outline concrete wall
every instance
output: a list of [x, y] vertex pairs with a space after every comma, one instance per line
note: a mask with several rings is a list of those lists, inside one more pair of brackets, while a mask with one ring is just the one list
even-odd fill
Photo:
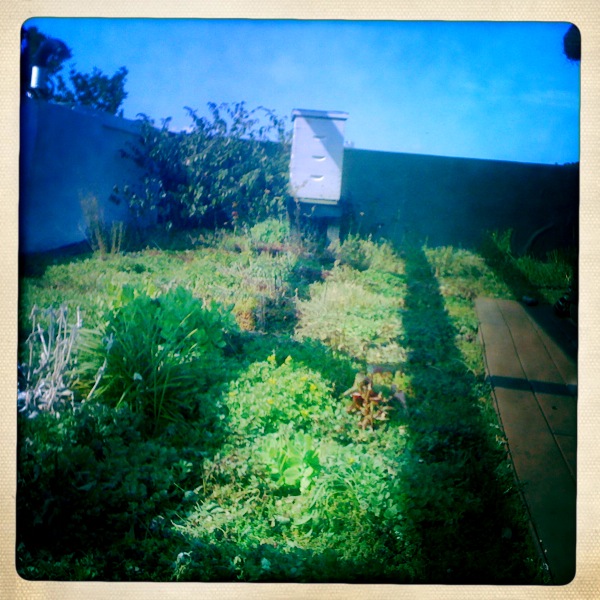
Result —
[[[418, 237], [434, 245], [477, 246], [486, 231], [514, 228], [516, 249], [521, 251], [533, 236], [532, 249], [540, 252], [573, 243], [578, 225], [579, 165], [553, 166], [369, 151], [347, 148], [344, 153], [342, 177], [342, 199], [345, 209], [353, 215], [352, 230], [381, 235], [399, 244], [406, 236]], [[84, 109], [74, 109], [29, 98], [23, 103], [21, 125], [21, 163], [20, 240], [21, 252], [45, 251], [85, 240], [85, 222], [81, 207], [81, 200], [94, 195], [101, 203], [106, 221], [127, 219], [127, 209], [109, 201], [113, 186], [134, 183], [140, 176], [132, 162], [121, 157], [120, 151], [135, 139], [139, 127], [135, 122]], [[543, 227], [549, 227], [539, 236], [533, 235]]]
[[137, 123], [106, 114], [81, 108], [73, 109], [39, 100], [25, 99], [21, 109], [20, 184], [20, 252], [44, 251], [84, 241], [86, 225], [81, 206], [82, 200], [95, 196], [101, 206], [104, 217], [108, 222], [127, 219], [127, 208], [109, 201], [113, 186], [120, 185], [137, 177], [134, 164], [120, 157], [120, 150], [133, 141], [138, 130]]
[[[419, 237], [432, 245], [451, 245], [476, 248], [487, 231], [514, 228], [515, 251], [522, 251], [532, 238], [531, 249], [540, 252], [576, 243], [579, 199], [579, 164], [558, 166], [430, 156], [346, 149], [344, 160], [342, 197], [354, 217], [353, 226], [364, 233], [379, 234], [395, 242], [400, 242], [407, 236]], [[546, 228], [541, 234], [535, 235], [540, 229]]]

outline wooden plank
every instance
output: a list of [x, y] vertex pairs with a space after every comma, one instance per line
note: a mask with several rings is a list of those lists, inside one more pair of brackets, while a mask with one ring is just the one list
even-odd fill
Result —
[[566, 383], [573, 383], [572, 372], [568, 357], [561, 359], [562, 350], [527, 314], [521, 305], [515, 302], [480, 298], [475, 302], [480, 324], [480, 334], [484, 345], [487, 371], [492, 386], [517, 477], [554, 581], [558, 584], [568, 583], [575, 574], [576, 512], [576, 401]]

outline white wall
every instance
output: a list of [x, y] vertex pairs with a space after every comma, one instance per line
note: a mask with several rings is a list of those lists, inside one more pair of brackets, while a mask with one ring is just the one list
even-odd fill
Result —
[[131, 161], [122, 159], [120, 151], [133, 141], [138, 130], [138, 123], [80, 107], [74, 109], [40, 100], [24, 99], [21, 111], [20, 184], [20, 252], [38, 252], [85, 241], [85, 225], [81, 205], [81, 200], [95, 195], [107, 221], [126, 220], [128, 215], [126, 207], [109, 201], [113, 187], [137, 179], [136, 168]]

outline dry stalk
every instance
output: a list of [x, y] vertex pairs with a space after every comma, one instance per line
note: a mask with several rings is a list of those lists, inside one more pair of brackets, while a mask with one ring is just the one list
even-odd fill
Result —
[[[52, 308], [42, 310], [34, 306], [31, 314], [32, 330], [26, 341], [28, 349], [28, 359], [26, 364], [20, 366], [24, 381], [18, 392], [18, 410], [32, 417], [41, 411], [55, 413], [64, 406], [73, 402], [74, 395], [70, 388], [72, 381], [72, 366], [74, 349], [82, 323], [80, 309], [77, 309], [76, 323], [68, 324], [68, 308], [62, 304], [58, 309]], [[46, 330], [42, 325], [42, 321], [46, 322]]]

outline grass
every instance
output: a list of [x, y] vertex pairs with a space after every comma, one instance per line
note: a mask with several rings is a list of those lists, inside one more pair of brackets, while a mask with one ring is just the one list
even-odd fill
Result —
[[386, 244], [350, 236], [335, 253], [290, 241], [289, 232], [275, 223], [254, 228], [253, 235], [198, 234], [188, 248], [31, 260], [22, 268], [20, 305], [21, 361], [27, 363], [28, 316], [33, 306], [63, 306], [63, 315], [80, 313], [82, 320], [69, 376], [73, 405], [56, 416], [40, 408], [38, 416], [24, 410], [19, 419], [18, 512], [17, 566], [23, 577], [33, 579], [523, 584], [544, 582], [544, 573], [531, 542], [524, 508], [517, 492], [485, 376], [473, 300], [478, 295], [512, 297], [526, 289], [557, 290], [570, 275], [568, 263], [556, 254], [547, 262], [515, 258], [495, 241], [487, 255], [460, 249], [407, 246], [398, 252]]

